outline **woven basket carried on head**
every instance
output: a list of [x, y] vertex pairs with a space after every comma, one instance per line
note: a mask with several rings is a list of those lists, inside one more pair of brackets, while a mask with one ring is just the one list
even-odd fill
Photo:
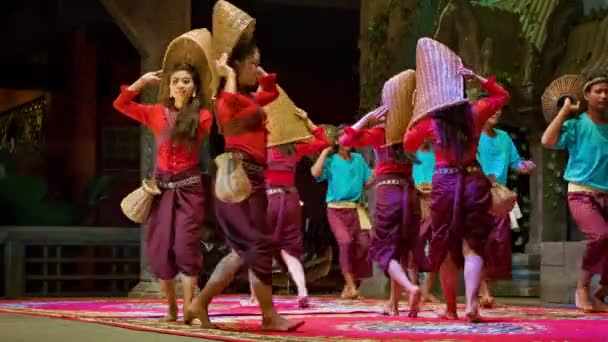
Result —
[[391, 145], [402, 142], [405, 133], [413, 114], [413, 96], [416, 86], [416, 76], [414, 70], [408, 69], [392, 77], [384, 84], [382, 92], [382, 102], [388, 108], [388, 112], [386, 116], [385, 129], [386, 145]]
[[170, 95], [169, 88], [170, 78], [170, 74], [174, 67], [178, 64], [186, 63], [194, 67], [199, 74], [200, 84], [196, 85], [204, 106], [209, 106], [219, 84], [219, 78], [216, 72], [215, 61], [211, 35], [208, 30], [203, 28], [190, 31], [174, 39], [168, 46], [165, 52], [162, 69], [164, 73], [159, 89], [159, 93], [158, 97], [160, 103], [167, 103]]
[[267, 146], [270, 147], [295, 142], [308, 140], [313, 138], [308, 126], [308, 120], [306, 112], [298, 108], [281, 87], [278, 87], [279, 95], [277, 99], [263, 108], [267, 119], [266, 127], [269, 132], [267, 140]]
[[124, 214], [131, 220], [137, 223], [144, 223], [148, 218], [154, 197], [160, 194], [161, 192], [156, 182], [152, 179], [144, 179], [142, 182], [142, 186], [129, 194], [121, 201], [121, 208]]
[[565, 98], [570, 97], [574, 104], [578, 101], [584, 101], [583, 89], [584, 81], [581, 76], [577, 75], [569, 74], [560, 77], [551, 82], [544, 92], [541, 98], [542, 108], [543, 114], [546, 122], [551, 122], [555, 117], [563, 105]]
[[469, 101], [464, 96], [464, 78], [461, 72], [464, 68], [461, 58], [446, 46], [430, 38], [422, 38], [418, 40], [416, 50], [416, 94], [414, 112], [409, 125], [412, 126], [431, 112], [459, 104], [467, 103]]
[[224, 0], [220, 0], [213, 6], [212, 20], [213, 42], [217, 59], [226, 52], [229, 56], [232, 50], [241, 38], [252, 38], [255, 30], [255, 19], [237, 7]]

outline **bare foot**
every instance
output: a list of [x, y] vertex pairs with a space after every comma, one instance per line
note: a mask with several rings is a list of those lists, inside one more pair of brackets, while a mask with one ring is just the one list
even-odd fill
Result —
[[309, 307], [309, 301], [307, 296], [303, 296], [297, 298], [298, 307], [304, 309]]
[[605, 303], [605, 299], [608, 295], [608, 287], [606, 286], [599, 286], [594, 293], [594, 297], [598, 299], [600, 301], [604, 303]]
[[399, 314], [398, 303], [392, 302], [394, 301], [389, 301], [385, 307], [383, 311], [382, 315], [387, 316], [399, 316]]
[[356, 288], [345, 288], [341, 296], [342, 299], [363, 299], [361, 296], [360, 297]]
[[497, 302], [494, 297], [488, 296], [481, 296], [479, 300], [479, 304], [482, 308], [489, 309], [503, 308], [507, 306], [505, 305]]
[[595, 312], [593, 303], [592, 302], [589, 294], [589, 290], [588, 286], [583, 288], [577, 288], [575, 294], [575, 303], [576, 307], [586, 313], [590, 313]]
[[467, 320], [471, 323], [481, 323], [482, 321], [482, 319], [478, 312], [468, 312], [470, 313], [466, 313]]
[[262, 324], [262, 331], [288, 332], [293, 332], [297, 330], [301, 326], [306, 322], [302, 321], [293, 322], [286, 319], [281, 316], [277, 315], [276, 317], [268, 319], [264, 318]]
[[437, 297], [430, 293], [423, 293], [422, 296], [422, 301], [423, 303], [427, 303], [438, 304], [442, 302], [437, 298]]
[[177, 306], [170, 306], [167, 313], [161, 320], [161, 322], [176, 322], [177, 320], [178, 314], [178, 310]]
[[481, 318], [479, 313], [479, 309], [480, 303], [479, 296], [473, 296], [475, 297], [471, 298], [472, 302], [467, 304], [466, 311], [465, 315], [469, 322], [472, 323], [477, 323], [481, 322]]
[[445, 311], [444, 313], [439, 315], [439, 318], [449, 320], [457, 320], [459, 319], [457, 314], [458, 313], [454, 312]]
[[195, 318], [198, 318], [200, 322], [200, 329], [218, 329], [218, 327], [210, 321], [208, 314], [208, 310], [205, 308], [199, 308], [195, 309], [193, 305], [190, 305], [184, 312], [184, 323], [190, 325]]
[[416, 318], [418, 313], [420, 309], [421, 293], [420, 289], [416, 286], [409, 291], [408, 290], [409, 298], [409, 302], [410, 310], [408, 314], [408, 317], [412, 318]]
[[599, 300], [595, 297], [592, 297], [591, 300], [594, 312], [598, 312], [607, 313], [608, 311], [608, 304], [604, 303], [604, 302]]
[[240, 304], [240, 305], [245, 307], [250, 306], [257, 306], [260, 304], [255, 296], [252, 296], [247, 299], [241, 301]]

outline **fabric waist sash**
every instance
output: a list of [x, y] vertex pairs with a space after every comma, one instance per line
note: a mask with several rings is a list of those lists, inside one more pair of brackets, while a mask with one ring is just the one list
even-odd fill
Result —
[[286, 186], [284, 187], [271, 187], [267, 189], [266, 190], [267, 195], [270, 195], [280, 193], [293, 192], [297, 192], [297, 188], [294, 186]]
[[198, 176], [191, 176], [184, 179], [178, 181], [162, 182], [163, 181], [158, 182], [159, 187], [163, 189], [174, 189], [179, 188], [184, 186], [193, 185], [201, 183], [201, 177], [200, 175]]
[[568, 192], [589, 192], [603, 194], [608, 194], [608, 191], [604, 190], [601, 190], [588, 185], [580, 184], [571, 182], [569, 183], [568, 184]]
[[568, 182], [568, 192], [584, 192], [597, 193], [608, 194], [608, 191], [604, 190], [601, 190], [590, 186], [576, 183], [572, 182]]
[[406, 180], [402, 178], [394, 178], [390, 179], [386, 179], [379, 181], [376, 185], [376, 187], [384, 185], [402, 185], [406, 184]]
[[371, 230], [372, 226], [367, 209], [363, 204], [355, 202], [341, 201], [336, 202], [329, 202], [327, 205], [328, 208], [339, 209], [356, 209], [361, 229], [364, 230]]
[[472, 173], [481, 171], [481, 168], [478, 166], [467, 166], [465, 167], [440, 167], [436, 168], [434, 173], [437, 174], [444, 174], [467, 173]]

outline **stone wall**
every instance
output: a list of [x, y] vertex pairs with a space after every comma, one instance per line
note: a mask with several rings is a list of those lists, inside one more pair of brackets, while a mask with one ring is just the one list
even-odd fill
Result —
[[[542, 243], [541, 265], [541, 301], [549, 303], [570, 304], [574, 304], [574, 296], [578, 278], [581, 272], [581, 261], [585, 248], [585, 242], [571, 242], [563, 241], [561, 242], [546, 242]], [[598, 279], [595, 277], [593, 283], [596, 283]]]

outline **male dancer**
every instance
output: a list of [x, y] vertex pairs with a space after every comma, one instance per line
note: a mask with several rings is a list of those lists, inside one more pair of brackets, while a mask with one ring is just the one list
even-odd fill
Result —
[[[568, 150], [569, 157], [564, 177], [568, 182], [568, 201], [572, 216], [580, 229], [587, 236], [587, 247], [582, 260], [582, 272], [578, 282], [575, 296], [577, 307], [585, 312], [608, 312], [608, 305], [603, 301], [608, 294], [608, 147], [608, 72], [592, 72], [583, 87], [585, 100], [588, 102], [587, 111], [579, 116], [570, 117], [580, 111], [580, 102], [573, 104], [569, 98], [565, 99], [563, 106], [542, 135], [542, 145], [548, 148]], [[600, 285], [592, 297], [590, 287], [591, 277], [596, 273], [601, 273]]]
[[[371, 262], [368, 255], [369, 241], [369, 234], [362, 230], [361, 223], [359, 219], [360, 204], [359, 203], [364, 189], [374, 184], [374, 176], [362, 155], [351, 151], [351, 147], [339, 144], [338, 145], [324, 149], [319, 157], [311, 168], [311, 174], [316, 178], [317, 182], [328, 180], [328, 188], [326, 198], [327, 206], [327, 214], [331, 229], [338, 243], [339, 251], [339, 260], [345, 283], [341, 297], [351, 299], [359, 298], [356, 281], [371, 276]], [[342, 130], [337, 138], [339, 139], [343, 132]]]
[[[536, 167], [533, 161], [522, 161], [517, 149], [508, 133], [496, 128], [501, 114], [500, 110], [486, 121], [480, 139], [477, 157], [484, 173], [493, 180], [504, 186], [507, 185], [509, 168], [519, 174], [528, 174]], [[499, 217], [495, 217], [495, 225], [487, 241], [486, 248], [485, 270], [480, 287], [480, 306], [487, 308], [498, 306], [490, 291], [490, 279], [510, 279], [512, 266], [511, 235], [511, 218], [509, 213]]]

